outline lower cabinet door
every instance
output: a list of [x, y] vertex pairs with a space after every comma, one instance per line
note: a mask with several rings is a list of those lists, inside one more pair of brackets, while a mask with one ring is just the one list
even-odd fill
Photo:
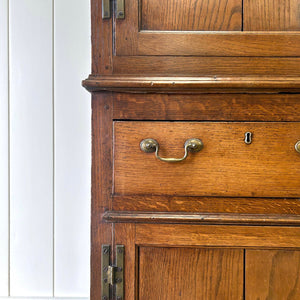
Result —
[[186, 225], [174, 224], [115, 224], [114, 241], [116, 245], [124, 245], [125, 252], [124, 275], [124, 299], [129, 300], [137, 299], [142, 300], [175, 300], [179, 299], [190, 300], [236, 300], [241, 299], [252, 300], [267, 300], [300, 299], [300, 227], [262, 226]]

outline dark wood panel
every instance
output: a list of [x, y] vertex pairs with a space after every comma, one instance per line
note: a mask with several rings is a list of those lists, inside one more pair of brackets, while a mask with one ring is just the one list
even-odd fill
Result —
[[296, 300], [300, 299], [300, 251], [268, 250], [246, 250], [246, 280], [245, 278], [246, 285], [246, 299], [265, 299], [280, 300], [285, 299], [292, 300]]
[[244, 0], [244, 12], [243, 16], [244, 22], [244, 30], [249, 31], [295, 31], [300, 30], [299, 4], [299, 0], [260, 0], [256, 1], [250, 0]]
[[214, 120], [259, 121], [300, 121], [300, 95], [276, 95], [260, 94], [256, 95], [238, 94], [230, 94], [226, 95], [214, 94], [192, 95], [148, 94], [129, 94], [119, 93], [114, 95], [114, 108], [113, 119], [154, 120]]
[[[300, 191], [300, 179], [299, 175], [300, 157], [294, 147], [300, 136], [300, 123], [293, 122], [287, 123], [257, 122], [137, 122], [114, 122], [114, 153], [115, 157], [114, 166], [114, 193], [121, 195], [139, 194], [189, 196], [275, 197], [299, 197]], [[163, 157], [182, 157], [184, 152], [183, 145], [188, 138], [200, 138], [205, 146], [199, 153], [189, 154], [185, 161], [178, 163], [166, 163], [156, 159], [154, 153], [145, 153], [140, 150], [140, 142], [148, 137], [157, 140], [160, 146], [159, 154]], [[253, 142], [247, 146], [244, 141], [244, 134], [249, 131], [253, 133]]]
[[172, 0], [164, 1], [142, 0], [141, 3], [141, 29], [146, 30], [171, 30], [186, 31], [190, 30], [209, 31], [240, 31], [242, 27], [242, 0], [222, 0], [218, 1], [196, 0]]
[[175, 247], [190, 246], [204, 246], [237, 247], [280, 248], [300, 248], [300, 227], [263, 226], [265, 227], [255, 226], [243, 226], [209, 225], [180, 225], [158, 224], [136, 224], [136, 243], [140, 245], [167, 246]]
[[96, 300], [101, 298], [101, 244], [111, 244], [112, 240], [112, 225], [102, 222], [102, 214], [111, 208], [112, 173], [112, 98], [110, 93], [105, 93], [101, 94], [94, 94], [92, 104], [92, 189], [91, 216], [91, 295], [91, 300]]
[[133, 195], [129, 196], [113, 196], [113, 210], [118, 211], [125, 211], [174, 212], [190, 212], [213, 213], [230, 213], [253, 214], [270, 214], [277, 215], [281, 214], [290, 215], [300, 215], [300, 199], [289, 199], [267, 198], [224, 198], [202, 197], [187, 197], [165, 196], [137, 195]]
[[243, 250], [233, 249], [202, 249], [180, 248], [164, 248], [140, 247], [139, 252], [139, 300], [158, 300], [196, 299], [200, 300], [231, 299], [243, 299]]

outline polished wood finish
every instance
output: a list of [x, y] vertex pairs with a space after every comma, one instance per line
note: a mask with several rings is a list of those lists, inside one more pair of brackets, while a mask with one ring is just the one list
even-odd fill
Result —
[[247, 299], [262, 299], [283, 300], [281, 299], [298, 300], [300, 297], [300, 283], [299, 279], [300, 269], [300, 251], [274, 250], [247, 250], [245, 259], [246, 267], [245, 279], [246, 285], [246, 295]]
[[166, 248], [140, 247], [139, 252], [139, 299], [143, 300], [196, 299], [205, 299], [209, 300], [216, 299], [243, 299], [243, 250], [237, 249], [204, 249], [182, 248]]
[[[299, 299], [300, 199], [300, 157], [293, 147], [300, 138], [300, 26], [298, 12], [299, 0], [207, 0], [181, 0], [175, 1], [125, 0], [125, 19], [116, 19], [114, 1], [110, 19], [102, 19], [102, 0], [91, 0], [92, 20], [92, 74], [82, 83], [93, 95], [92, 197], [91, 232], [91, 300], [101, 300], [101, 245], [110, 244], [113, 250], [118, 243], [125, 246], [124, 284], [125, 288], [124, 300], [143, 299]], [[153, 154], [147, 154], [138, 149], [141, 139], [152, 137], [160, 141], [160, 155], [178, 157], [183, 156], [183, 142], [193, 136], [203, 139], [204, 148], [201, 152], [189, 155], [186, 161], [179, 164], [170, 164], [157, 161]], [[244, 134], [247, 130], [253, 132], [253, 142], [249, 145], [244, 144]], [[115, 299], [112, 286], [110, 298]], [[111, 262], [116, 257], [112, 251]]]
[[110, 211], [103, 214], [103, 219], [108, 222], [119, 223], [155, 223], [170, 224], [172, 223], [179, 224], [224, 224], [259, 225], [293, 225], [295, 226], [300, 225], [300, 215], [263, 215], [224, 213], [215, 214], [211, 213], [182, 213], [139, 212], [116, 212]]
[[244, 22], [244, 30], [247, 31], [300, 31], [299, 5], [299, 0], [261, 0], [257, 1], [249, 0], [244, 0], [243, 4], [244, 6], [244, 12], [243, 16]]
[[239, 226], [217, 225], [185, 225], [163, 224], [136, 224], [136, 243], [142, 245], [147, 244], [155, 246], [168, 246], [172, 247], [179, 246], [193, 246], [197, 247], [204, 246], [228, 247], [255, 248], [300, 248], [300, 227], [268, 226], [261, 227], [255, 226]]
[[241, 198], [207, 197], [191, 197], [169, 196], [135, 195], [127, 195], [119, 196], [115, 195], [113, 198], [113, 202], [112, 207], [114, 211], [130, 211], [153, 212], [192, 212], [218, 214], [220, 213], [247, 214], [254, 214], [265, 215], [269, 214], [274, 215], [300, 215], [300, 202], [299, 198], [293, 199], [269, 198]]
[[226, 95], [222, 94], [182, 95], [158, 94], [154, 98], [152, 94], [134, 94], [116, 93], [114, 96], [114, 107], [113, 118], [116, 120], [168, 120], [209, 121], [214, 120], [223, 121], [227, 120], [234, 121], [300, 121], [300, 94], [230, 94]]
[[164, 30], [191, 31], [195, 30], [200, 31], [240, 31], [242, 28], [242, 0], [223, 0], [219, 1], [193, 0], [186, 1], [182, 0], [157, 1], [145, 0], [140, 1], [141, 7], [141, 30]]
[[[205, 122], [114, 122], [114, 193], [122, 195], [127, 194], [140, 194], [202, 196], [262, 197], [297, 197], [300, 192], [300, 179], [299, 175], [300, 157], [293, 147], [299, 138], [300, 123], [275, 123]], [[189, 154], [186, 160], [180, 163], [165, 163], [156, 159], [153, 153], [145, 153], [141, 151], [139, 145], [142, 140], [148, 138], [153, 138], [160, 144], [159, 154], [163, 157], [183, 157], [183, 145], [188, 138], [200, 138], [205, 146], [199, 153]], [[244, 141], [244, 134], [249, 131], [253, 133], [253, 142], [247, 146]]]
[[112, 108], [111, 93], [93, 95], [92, 109], [92, 137], [93, 141], [92, 146], [92, 200], [93, 198], [91, 209], [91, 266], [91, 299], [100, 299], [101, 295], [101, 244], [112, 244], [112, 225], [103, 223], [100, 227], [99, 225], [102, 221], [101, 215], [106, 211], [111, 209], [111, 203], [110, 192], [112, 188], [112, 170], [111, 166], [112, 162], [112, 131], [108, 128], [112, 128]]

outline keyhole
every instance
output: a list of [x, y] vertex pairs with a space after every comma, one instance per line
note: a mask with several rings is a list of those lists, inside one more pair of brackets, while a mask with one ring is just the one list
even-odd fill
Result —
[[252, 142], [252, 133], [250, 132], [246, 132], [245, 135], [245, 140], [244, 140], [247, 145], [251, 144]]

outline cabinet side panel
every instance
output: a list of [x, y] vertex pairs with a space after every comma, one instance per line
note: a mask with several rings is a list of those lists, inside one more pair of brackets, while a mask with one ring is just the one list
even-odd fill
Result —
[[91, 295], [90, 293], [91, 300], [96, 300], [101, 299], [101, 244], [111, 244], [112, 240], [112, 224], [102, 223], [102, 216], [103, 212], [110, 209], [111, 203], [112, 179], [112, 108], [111, 93], [94, 93], [92, 99], [92, 194], [91, 217]]

